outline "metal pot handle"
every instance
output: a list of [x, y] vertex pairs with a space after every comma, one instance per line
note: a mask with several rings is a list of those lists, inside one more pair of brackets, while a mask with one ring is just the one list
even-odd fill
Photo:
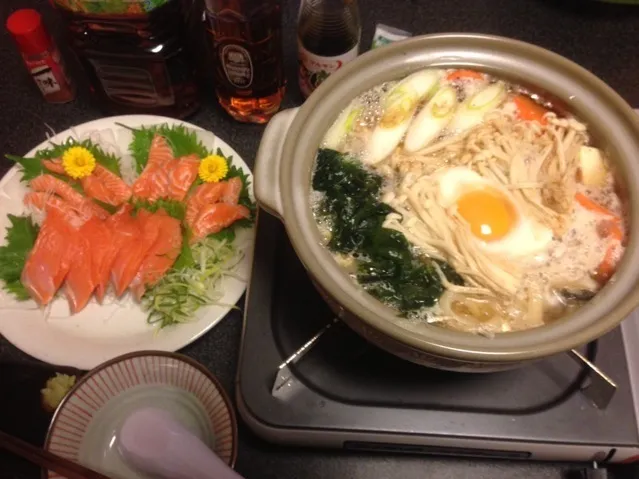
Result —
[[282, 218], [283, 214], [280, 179], [283, 149], [289, 127], [300, 108], [294, 108], [281, 111], [274, 116], [269, 122], [262, 137], [256, 158], [254, 179], [255, 196], [260, 206], [270, 213]]

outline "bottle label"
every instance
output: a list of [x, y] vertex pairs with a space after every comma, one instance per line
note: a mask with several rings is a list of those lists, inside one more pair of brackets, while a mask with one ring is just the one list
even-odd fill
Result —
[[44, 96], [58, 92], [69, 83], [69, 81], [63, 68], [59, 54], [55, 49], [51, 54], [45, 54], [42, 58], [35, 60], [31, 58], [25, 57], [25, 63], [36, 84]]
[[148, 106], [170, 106], [175, 104], [174, 88], [162, 87], [171, 84], [170, 76], [164, 65], [146, 65], [142, 62], [132, 60], [127, 62], [119, 61], [114, 64], [108, 59], [87, 58], [88, 62], [92, 65], [96, 76], [106, 96], [115, 102], [123, 104], [143, 107]]
[[302, 44], [298, 40], [299, 64], [299, 77], [300, 89], [305, 97], [309, 96], [328, 76], [336, 71], [346, 63], [356, 58], [359, 51], [359, 42], [350, 50], [341, 55], [329, 57], [316, 55], [304, 48]]
[[230, 84], [237, 88], [245, 89], [251, 86], [253, 79], [253, 66], [250, 54], [246, 49], [238, 45], [233, 44], [229, 44], [221, 47], [220, 58], [226, 77]]
[[61, 90], [60, 84], [58, 82], [52, 69], [47, 65], [36, 67], [31, 69], [31, 73], [37, 85], [43, 94], [46, 95], [57, 92]]

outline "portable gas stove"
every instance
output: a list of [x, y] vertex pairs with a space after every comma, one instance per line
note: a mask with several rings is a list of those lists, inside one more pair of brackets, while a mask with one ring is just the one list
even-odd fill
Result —
[[515, 370], [488, 374], [465, 374], [433, 370], [401, 360], [370, 344], [337, 320], [317, 293], [292, 248], [280, 221], [260, 210], [253, 269], [246, 303], [237, 387], [238, 408], [244, 421], [261, 437], [276, 443], [359, 450], [515, 459], [621, 462], [639, 461], [639, 385], [639, 313], [635, 313], [618, 328], [579, 351], [610, 378], [602, 395], [600, 376], [567, 353]]

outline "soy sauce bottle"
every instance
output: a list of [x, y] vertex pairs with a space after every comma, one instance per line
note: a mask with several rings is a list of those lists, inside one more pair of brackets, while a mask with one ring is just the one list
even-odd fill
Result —
[[346, 63], [356, 58], [359, 52], [361, 33], [361, 26], [358, 6], [356, 0], [301, 0], [298, 23], [299, 83], [302, 94], [307, 97], [332, 73], [336, 71]]

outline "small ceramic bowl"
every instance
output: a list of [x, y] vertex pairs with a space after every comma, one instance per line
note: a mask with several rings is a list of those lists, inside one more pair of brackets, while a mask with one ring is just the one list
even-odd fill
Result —
[[[187, 357], [180, 354], [151, 351], [143, 351], [120, 356], [104, 363], [83, 376], [67, 395], [57, 409], [51, 423], [44, 446], [47, 450], [114, 478], [123, 479], [136, 479], [144, 477], [121, 459], [117, 449], [116, 438], [122, 424], [131, 412], [140, 407], [155, 407], [167, 410], [186, 427], [206, 443], [224, 462], [233, 467], [237, 453], [237, 423], [229, 398], [217, 380], [202, 365]], [[63, 479], [57, 473], [43, 472], [43, 479]]]

